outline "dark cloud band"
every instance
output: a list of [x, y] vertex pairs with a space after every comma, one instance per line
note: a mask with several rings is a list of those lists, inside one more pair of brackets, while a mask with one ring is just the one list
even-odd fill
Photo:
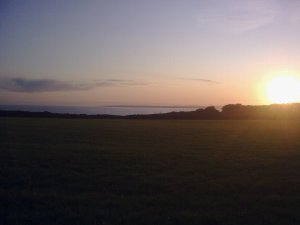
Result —
[[35, 79], [13, 78], [5, 78], [0, 80], [0, 89], [7, 91], [14, 92], [36, 93], [45, 92], [68, 91], [78, 91], [89, 90], [94, 88], [99, 87], [122, 86], [142, 85], [146, 85], [149, 83], [143, 82], [138, 82], [130, 80], [124, 80], [112, 79], [100, 81], [96, 81], [87, 83], [81, 83], [61, 81], [52, 79]]

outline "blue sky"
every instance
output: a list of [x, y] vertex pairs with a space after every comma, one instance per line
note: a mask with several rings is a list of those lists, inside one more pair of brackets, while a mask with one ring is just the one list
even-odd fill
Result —
[[0, 14], [0, 103], [5, 104], [95, 105], [114, 104], [215, 105], [239, 102], [245, 104], [259, 104], [264, 102], [262, 90], [258, 90], [261, 82], [279, 71], [291, 71], [299, 76], [300, 70], [300, 2], [296, 0], [281, 1], [277, 0], [247, 0], [173, 1], [117, 0], [113, 1], [43, 0], [11, 1], [1, 0]]

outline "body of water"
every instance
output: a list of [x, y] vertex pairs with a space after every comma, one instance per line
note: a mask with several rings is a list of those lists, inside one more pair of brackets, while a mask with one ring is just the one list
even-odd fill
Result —
[[127, 106], [97, 106], [93, 107], [83, 106], [48, 106], [26, 105], [0, 105], [0, 110], [18, 110], [22, 111], [41, 112], [46, 111], [54, 113], [59, 113], [82, 114], [86, 114], [91, 115], [100, 114], [121, 115], [144, 114], [165, 113], [175, 111], [193, 111], [199, 108], [205, 108], [203, 107], [189, 106], [185, 107], [181, 106]]

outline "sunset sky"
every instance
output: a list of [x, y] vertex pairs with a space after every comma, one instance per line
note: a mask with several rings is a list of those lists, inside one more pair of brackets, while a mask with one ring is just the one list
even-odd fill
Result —
[[222, 105], [230, 103], [255, 104], [267, 104], [265, 86], [273, 76], [288, 74], [300, 78], [300, 0], [294, 0], [177, 0], [25, 0], [1, 0], [0, 5], [0, 104], [82, 105], [86, 106], [99, 105]]

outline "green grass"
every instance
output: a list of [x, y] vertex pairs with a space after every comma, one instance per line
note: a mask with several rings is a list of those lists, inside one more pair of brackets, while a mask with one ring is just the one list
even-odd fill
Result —
[[0, 225], [50, 225], [59, 224], [86, 225], [93, 224], [114, 225], [118, 224], [157, 225], [177, 224], [230, 225], [242, 224], [247, 225], [281, 225], [300, 224], [300, 121], [164, 121], [122, 120], [88, 120], [9, 118], [0, 118]]

